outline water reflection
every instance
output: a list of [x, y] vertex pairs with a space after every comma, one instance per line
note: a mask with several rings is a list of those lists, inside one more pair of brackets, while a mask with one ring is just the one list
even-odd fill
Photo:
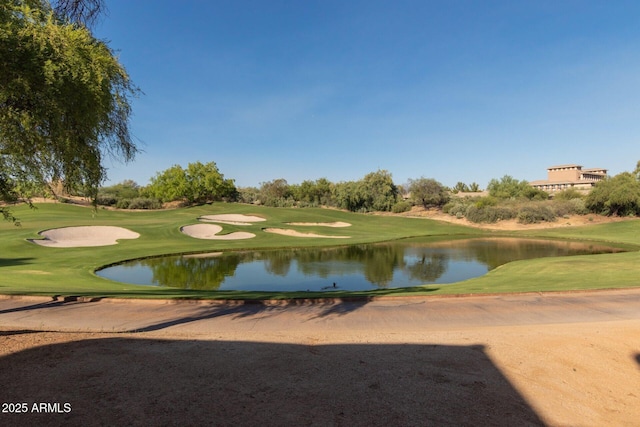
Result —
[[318, 291], [334, 288], [344, 290], [366, 290], [391, 287], [406, 287], [437, 283], [451, 283], [482, 275], [493, 268], [515, 260], [555, 256], [566, 256], [620, 251], [620, 249], [587, 243], [506, 238], [490, 238], [437, 241], [421, 238], [381, 244], [358, 245], [330, 248], [312, 248], [220, 253], [192, 256], [173, 256], [131, 262], [101, 270], [97, 275], [117, 281], [145, 285], [167, 286], [198, 290], [211, 290]]

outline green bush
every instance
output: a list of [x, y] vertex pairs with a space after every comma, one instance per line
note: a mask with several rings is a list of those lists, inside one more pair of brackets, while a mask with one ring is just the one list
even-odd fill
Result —
[[162, 209], [162, 204], [159, 200], [151, 198], [145, 198], [139, 197], [141, 198], [135, 198], [129, 201], [128, 205], [128, 209]]
[[106, 193], [105, 194], [99, 193], [96, 199], [96, 201], [97, 205], [106, 206], [115, 206], [118, 200], [116, 196], [112, 194]]
[[121, 209], [129, 209], [130, 207], [130, 199], [118, 199], [116, 203], [116, 208]]
[[406, 201], [401, 201], [399, 202], [398, 202], [392, 206], [392, 212], [395, 213], [399, 213], [406, 212], [410, 210], [412, 206], [412, 204]]
[[526, 205], [520, 208], [517, 214], [517, 218], [519, 223], [525, 224], [529, 224], [543, 222], [552, 222], [556, 220], [556, 215], [551, 207], [549, 206], [538, 204], [529, 204], [531, 205]]
[[556, 215], [562, 217], [568, 215], [576, 214], [581, 215], [588, 213], [583, 199], [562, 199], [560, 200], [554, 200], [550, 205], [551, 208]]
[[294, 207], [296, 204], [295, 200], [291, 197], [278, 197], [274, 198], [270, 198], [265, 201], [260, 200], [261, 204], [272, 207]]
[[607, 178], [598, 182], [585, 199], [585, 206], [592, 212], [608, 215], [626, 216], [633, 215], [640, 215], [640, 181], [637, 180], [635, 175], [628, 172], [623, 172], [611, 178]]
[[490, 206], [495, 206], [498, 204], [498, 200], [494, 197], [490, 196], [485, 196], [487, 197], [482, 197], [478, 199], [475, 203], [475, 206], [480, 209]]
[[506, 206], [490, 206], [478, 207], [477, 204], [468, 206], [465, 215], [468, 220], [477, 223], [494, 223], [500, 220], [505, 220], [514, 218], [516, 214], [514, 209]]
[[583, 195], [579, 191], [574, 188], [568, 188], [566, 189], [561, 191], [554, 194], [553, 199], [553, 200], [562, 201], [567, 201], [575, 199], [584, 199]]
[[459, 200], [457, 201], [452, 201], [446, 204], [443, 208], [443, 212], [459, 218], [466, 216], [466, 211], [469, 205], [469, 204]]

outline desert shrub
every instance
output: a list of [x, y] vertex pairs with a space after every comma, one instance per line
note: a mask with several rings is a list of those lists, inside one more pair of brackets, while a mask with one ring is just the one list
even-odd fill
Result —
[[573, 212], [576, 214], [581, 215], [585, 215], [590, 212], [589, 211], [586, 206], [585, 200], [581, 198], [579, 199], [572, 199], [568, 202], [573, 206]]
[[130, 199], [118, 199], [116, 203], [116, 208], [121, 209], [129, 209], [130, 205]]
[[573, 199], [554, 200], [550, 206], [556, 216], [563, 216], [575, 214], [582, 215], [588, 213], [588, 211], [585, 206], [584, 200], [579, 198]]
[[453, 201], [446, 204], [443, 208], [443, 212], [447, 213], [458, 218], [466, 216], [466, 211], [469, 204], [462, 201]]
[[556, 220], [556, 215], [551, 207], [546, 205], [538, 204], [530, 204], [521, 207], [518, 212], [517, 215], [518, 222], [524, 224], [529, 224], [543, 222], [552, 222]]
[[406, 212], [410, 210], [412, 206], [412, 204], [406, 201], [402, 201], [395, 203], [392, 207], [392, 212], [395, 213], [399, 213]]
[[513, 208], [505, 206], [490, 206], [478, 207], [476, 203], [468, 207], [465, 213], [465, 217], [470, 221], [478, 223], [494, 223], [500, 220], [505, 220], [514, 218], [516, 214], [515, 210]]
[[574, 188], [568, 188], [566, 189], [561, 191], [554, 194], [553, 199], [553, 200], [562, 201], [567, 201], [575, 199], [583, 199], [583, 195], [577, 190]]
[[495, 206], [498, 204], [498, 200], [494, 197], [492, 196], [486, 196], [488, 197], [483, 197], [479, 198], [475, 203], [475, 206], [480, 209], [490, 206]]
[[245, 203], [249, 204], [256, 203], [259, 198], [259, 190], [255, 187], [246, 187], [242, 188], [238, 188], [239, 195], [238, 196], [238, 201], [241, 203]]
[[535, 188], [531, 186], [527, 186], [521, 191], [520, 196], [530, 200], [549, 200], [549, 194], [542, 190]]
[[460, 203], [457, 201], [449, 201], [449, 202], [444, 205], [443, 205], [442, 209], [443, 213], [450, 213], [450, 210], [458, 203]]
[[115, 206], [118, 200], [116, 196], [112, 194], [106, 193], [105, 194], [99, 193], [96, 199], [96, 201], [97, 205], [106, 206]]
[[528, 182], [525, 180], [520, 181], [508, 175], [504, 175], [500, 180], [496, 179], [492, 179], [487, 186], [490, 196], [500, 199], [518, 199], [525, 198], [529, 200], [545, 200], [549, 198], [548, 193], [530, 186]]
[[295, 200], [291, 197], [279, 197], [275, 198], [270, 198], [265, 201], [260, 200], [261, 204], [266, 205], [264, 206], [279, 207], [294, 207], [296, 204]]
[[162, 209], [162, 204], [159, 200], [151, 198], [145, 198], [139, 197], [141, 198], [135, 198], [130, 200], [128, 205], [128, 209]]
[[303, 208], [315, 208], [320, 207], [319, 203], [315, 201], [310, 202], [308, 201], [296, 201], [295, 204], [296, 207]]

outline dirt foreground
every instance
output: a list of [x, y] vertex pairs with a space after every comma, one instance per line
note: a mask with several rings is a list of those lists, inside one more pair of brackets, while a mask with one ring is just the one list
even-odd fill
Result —
[[81, 301], [39, 298], [0, 298], [0, 425], [244, 425], [414, 426], [431, 425], [470, 425], [637, 426], [640, 418], [640, 289], [602, 292], [512, 295], [452, 298], [425, 297], [380, 299], [372, 301], [335, 301], [247, 304], [105, 300]]

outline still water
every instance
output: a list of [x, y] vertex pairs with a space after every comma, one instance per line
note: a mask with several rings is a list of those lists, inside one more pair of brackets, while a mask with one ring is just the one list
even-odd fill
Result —
[[115, 281], [133, 284], [182, 288], [197, 290], [294, 291], [367, 290], [416, 286], [426, 284], [446, 284], [484, 275], [490, 270], [511, 261], [536, 258], [618, 252], [622, 249], [592, 243], [508, 238], [477, 238], [439, 241], [431, 239], [419, 238], [376, 244], [369, 244], [324, 248], [306, 248], [233, 252], [161, 257], [128, 262], [97, 271], [96, 275]]

